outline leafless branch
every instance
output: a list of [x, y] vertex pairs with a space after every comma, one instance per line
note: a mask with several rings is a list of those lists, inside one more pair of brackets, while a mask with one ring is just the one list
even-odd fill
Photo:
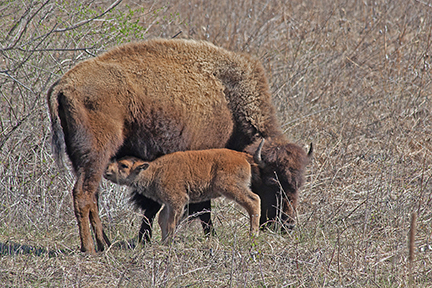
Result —
[[418, 0], [414, 0], [417, 2], [426, 6], [427, 7], [432, 8], [432, 5], [423, 1]]
[[115, 2], [102, 13], [92, 18], [85, 20], [79, 22], [71, 26], [64, 28], [54, 30], [53, 32], [63, 32], [75, 29], [84, 25], [98, 18], [102, 17], [107, 14], [107, 13], [113, 9], [122, 2], [122, 0], [118, 0]]
[[[73, 25], [64, 28], [54, 29], [53, 29], [47, 33], [38, 37], [30, 39], [29, 41], [21, 45], [20, 44], [20, 48], [30, 43], [38, 40], [41, 38], [45, 39], [47, 37], [53, 33], [56, 33], [63, 32], [75, 29], [84, 25], [107, 14], [122, 2], [122, 0], [117, 0], [109, 7], [103, 12], [92, 18], [81, 21]], [[14, 49], [24, 33], [28, 24], [35, 15], [40, 12], [40, 10], [51, 0], [47, 0], [30, 18], [27, 22], [24, 29], [21, 31], [20, 35], [16, 41], [11, 45], [5, 48], [0, 48], [0, 51], [5, 51], [9, 50]]]
[[[13, 44], [8, 47], [4, 48], [0, 48], [0, 51], [10, 50], [14, 48], [20, 40], [23, 34], [26, 32], [28, 25], [35, 16], [39, 13], [42, 8], [46, 6], [50, 0], [47, 0], [46, 2], [42, 4], [40, 8], [29, 18], [24, 26], [16, 40], [15, 40]], [[9, 36], [12, 32], [25, 16], [28, 14], [29, 10], [27, 10], [24, 14], [19, 21], [17, 21], [14, 27], [13, 26], [11, 30], [10, 29]]]
[[31, 115], [38, 109], [34, 108], [26, 115], [19, 120], [8, 132], [3, 134], [4, 135], [0, 135], [0, 151], [1, 151], [4, 145], [11, 136], [15, 130], [21, 126], [29, 117]]
[[0, 71], [0, 73], [5, 75], [21, 86], [25, 88], [27, 90], [34, 94], [36, 94], [32, 89], [28, 87], [11, 75], [10, 75], [8, 70], [3, 70], [5, 71]]
[[25, 52], [37, 52], [54, 51], [84, 51], [89, 52], [86, 50], [93, 49], [94, 49], [95, 46], [91, 46], [93, 47], [77, 48], [53, 48], [35, 49], [27, 49], [17, 48], [17, 50]]

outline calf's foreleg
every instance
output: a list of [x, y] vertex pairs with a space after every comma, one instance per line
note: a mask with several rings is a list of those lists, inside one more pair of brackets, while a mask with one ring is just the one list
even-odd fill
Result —
[[259, 196], [251, 191], [248, 187], [231, 186], [227, 189], [222, 190], [221, 193], [224, 196], [235, 201], [247, 210], [250, 218], [250, 232], [251, 236], [258, 236], [259, 230], [261, 210], [261, 200]]

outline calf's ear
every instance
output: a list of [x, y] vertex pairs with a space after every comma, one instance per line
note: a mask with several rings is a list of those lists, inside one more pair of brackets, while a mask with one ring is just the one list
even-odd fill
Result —
[[149, 165], [149, 163], [145, 163], [140, 165], [136, 168], [139, 172], [140, 171], [148, 169]]

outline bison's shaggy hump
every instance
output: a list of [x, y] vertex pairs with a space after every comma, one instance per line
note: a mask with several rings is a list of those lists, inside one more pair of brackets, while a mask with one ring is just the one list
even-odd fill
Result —
[[[204, 95], [211, 98], [216, 89], [223, 92], [231, 112], [235, 115], [234, 120], [236, 125], [235, 129], [246, 134], [249, 139], [249, 144], [254, 134], [260, 133], [262, 137], [277, 136], [282, 134], [276, 122], [274, 107], [271, 103], [270, 91], [263, 67], [259, 60], [247, 54], [231, 52], [204, 41], [182, 40], [170, 40], [158, 39], [139, 43], [127, 44], [114, 49], [100, 56], [100, 61], [107, 62], [114, 62], [128, 67], [128, 73], [135, 83], [139, 83], [138, 78], [144, 77], [143, 67], [150, 67], [154, 70], [146, 78], [151, 79], [157, 78], [158, 82], [154, 86], [159, 91], [165, 86], [169, 90], [175, 89], [181, 92], [188, 91], [194, 88], [189, 86], [190, 82], [183, 82], [171, 76], [177, 73], [184, 74], [185, 69]], [[183, 95], [187, 101], [196, 101], [204, 104], [202, 97], [194, 98]], [[209, 105], [215, 104], [211, 101], [220, 101], [221, 97], [206, 99]], [[148, 68], [145, 72], [150, 72]]]

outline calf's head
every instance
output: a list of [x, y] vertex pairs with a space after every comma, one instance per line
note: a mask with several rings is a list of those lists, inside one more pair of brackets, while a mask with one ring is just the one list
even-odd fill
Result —
[[122, 185], [132, 185], [134, 182], [140, 171], [147, 169], [149, 166], [149, 162], [146, 162], [138, 158], [129, 156], [116, 160], [112, 160], [108, 165], [103, 176], [107, 179], [115, 183]]
[[308, 153], [307, 153], [300, 147], [282, 138], [269, 138], [265, 141], [260, 154], [254, 152], [261, 150], [257, 148], [261, 144], [259, 140], [246, 147], [245, 151], [251, 155], [255, 154], [254, 159], [258, 165], [252, 178], [252, 191], [261, 197], [261, 215], [260, 224], [270, 223], [280, 219], [285, 229], [292, 229], [294, 226], [295, 213], [297, 204], [298, 191], [304, 181], [303, 173], [306, 165], [309, 163], [312, 156], [312, 144]]

